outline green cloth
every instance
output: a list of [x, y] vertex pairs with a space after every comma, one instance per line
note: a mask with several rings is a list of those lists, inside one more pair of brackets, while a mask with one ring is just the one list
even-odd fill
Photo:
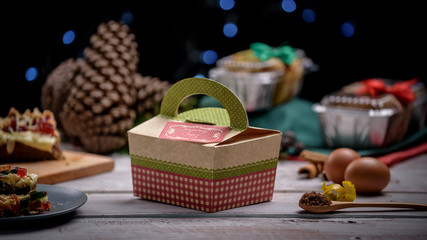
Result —
[[[248, 113], [249, 123], [250, 126], [279, 130], [279, 131], [284, 132], [290, 130], [294, 132], [298, 141], [301, 141], [304, 145], [306, 149], [327, 154], [329, 153], [334, 149], [327, 146], [323, 139], [322, 127], [321, 126], [317, 114], [312, 109], [313, 102], [298, 98], [294, 98], [288, 102], [277, 106], [267, 111]], [[411, 145], [421, 140], [427, 136], [427, 127], [425, 127], [417, 132], [409, 135], [402, 141], [397, 144], [384, 148], [379, 148], [356, 150], [360, 155], [365, 156], [369, 155], [371, 156], [389, 153]], [[207, 96], [200, 99], [199, 107], [204, 107], [213, 106], [220, 107], [221, 105], [212, 97]]]
[[268, 111], [249, 114], [249, 122], [250, 126], [279, 130], [283, 132], [290, 130], [294, 132], [297, 140], [302, 142], [306, 148], [319, 148], [324, 146], [322, 134], [322, 129], [317, 114], [311, 110], [312, 103], [311, 102], [301, 99], [296, 98], [286, 103], [276, 106]]
[[[324, 144], [322, 136], [322, 129], [316, 113], [312, 111], [311, 107], [313, 103], [299, 98], [295, 98], [285, 104], [279, 105], [267, 111], [248, 113], [249, 126], [278, 130], [282, 132], [289, 130], [293, 131], [298, 141], [300, 141], [308, 148], [320, 148], [324, 147]], [[205, 96], [199, 101], [199, 107], [218, 107], [222, 106], [213, 97]]]

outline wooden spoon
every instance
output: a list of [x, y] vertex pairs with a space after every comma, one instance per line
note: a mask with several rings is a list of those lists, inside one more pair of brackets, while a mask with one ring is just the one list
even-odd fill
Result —
[[320, 206], [301, 204], [300, 202], [299, 206], [303, 209], [309, 212], [316, 213], [322, 213], [331, 212], [339, 209], [356, 207], [360, 207], [393, 208], [407, 208], [416, 210], [427, 211], [427, 205], [425, 204], [408, 203], [400, 202], [346, 202], [332, 201], [332, 205], [326, 205]]

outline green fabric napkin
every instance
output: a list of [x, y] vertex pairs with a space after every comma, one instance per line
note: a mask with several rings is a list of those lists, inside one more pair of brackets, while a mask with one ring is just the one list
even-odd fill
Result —
[[[326, 154], [330, 153], [334, 149], [327, 146], [326, 145], [323, 139], [322, 127], [321, 126], [317, 114], [312, 109], [313, 102], [298, 98], [294, 98], [288, 102], [277, 106], [267, 111], [248, 113], [249, 123], [250, 126], [279, 130], [279, 131], [284, 132], [288, 130], [294, 131], [297, 140], [302, 142], [306, 149]], [[409, 146], [421, 140], [427, 136], [427, 127], [426, 127], [416, 133], [410, 134], [402, 141], [397, 144], [384, 148], [379, 148], [356, 150], [362, 156], [372, 156], [386, 154]], [[205, 96], [199, 100], [199, 107], [219, 107], [222, 105], [213, 98], [208, 96]]]
[[[322, 148], [324, 144], [322, 136], [322, 129], [316, 113], [312, 111], [311, 107], [313, 103], [299, 98], [295, 98], [285, 104], [279, 105], [267, 111], [248, 113], [249, 123], [250, 126], [277, 130], [284, 132], [289, 129], [295, 133], [297, 140], [303, 142], [306, 147], [311, 148]], [[213, 98], [205, 95], [199, 102], [199, 107], [221, 107], [221, 104]]]
[[250, 126], [279, 130], [283, 132], [290, 130], [294, 132], [297, 140], [302, 142], [306, 148], [320, 148], [324, 146], [322, 134], [322, 128], [318, 119], [317, 113], [311, 110], [312, 103], [302, 99], [295, 98], [285, 104], [279, 105], [267, 111], [256, 113], [252, 113], [248, 114], [249, 122]]

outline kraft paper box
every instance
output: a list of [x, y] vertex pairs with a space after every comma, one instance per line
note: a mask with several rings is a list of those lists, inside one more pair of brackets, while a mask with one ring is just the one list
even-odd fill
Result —
[[[131, 129], [128, 133], [134, 195], [141, 198], [209, 212], [215, 212], [228, 209], [272, 200], [281, 138], [281, 132], [272, 130], [248, 127], [248, 121], [246, 112], [240, 100], [226, 87], [212, 80], [201, 78], [189, 78], [179, 81], [170, 88], [163, 99], [159, 115]], [[195, 94], [202, 94], [209, 95], [217, 99], [225, 108], [200, 108], [177, 114], [178, 105], [187, 97]]]

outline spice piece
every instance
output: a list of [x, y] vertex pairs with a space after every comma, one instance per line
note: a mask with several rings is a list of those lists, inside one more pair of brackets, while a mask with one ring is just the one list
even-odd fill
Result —
[[331, 201], [329, 199], [328, 200], [324, 194], [319, 193], [312, 191], [314, 192], [307, 192], [303, 194], [299, 202], [299, 203], [304, 205], [319, 206], [327, 206], [331, 205]]
[[317, 177], [318, 175], [322, 170], [322, 164], [320, 164], [310, 163], [302, 167], [298, 170], [298, 174], [302, 175], [306, 174], [306, 178], [312, 179], [313, 178]]
[[313, 163], [319, 163], [323, 164], [325, 162], [328, 157], [328, 155], [315, 152], [313, 152], [308, 150], [304, 150], [299, 154], [300, 158], [305, 159], [303, 160], [309, 161]]
[[307, 174], [307, 178], [311, 179], [316, 177], [324, 171], [324, 163], [327, 159], [328, 155], [323, 154], [306, 150], [304, 150], [300, 153], [299, 157], [303, 159], [304, 160], [311, 162], [298, 170], [298, 174]]

